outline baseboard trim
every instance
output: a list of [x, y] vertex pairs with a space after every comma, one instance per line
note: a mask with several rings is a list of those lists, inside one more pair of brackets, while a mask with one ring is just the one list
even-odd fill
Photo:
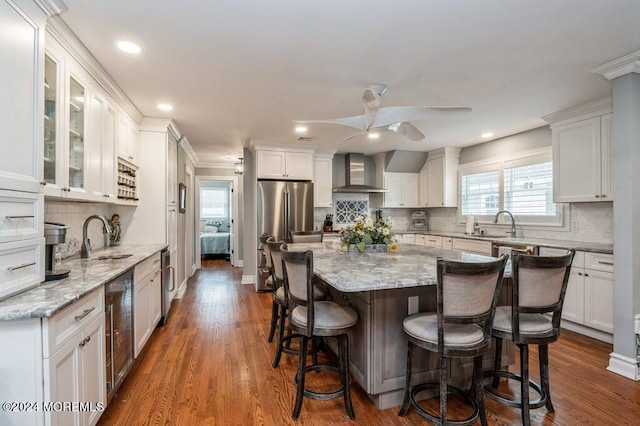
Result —
[[637, 359], [628, 357], [612, 352], [610, 355], [609, 363], [607, 370], [638, 382], [640, 379], [640, 361]]
[[255, 284], [256, 280], [256, 276], [254, 275], [244, 275], [244, 273], [241, 280], [241, 284]]
[[588, 327], [568, 321], [562, 319], [561, 323], [561, 327], [568, 330], [608, 343], [613, 344], [613, 335], [605, 332]]
[[187, 288], [187, 280], [185, 279], [181, 284], [178, 289], [174, 298], [175, 299], [181, 299], [185, 293]]

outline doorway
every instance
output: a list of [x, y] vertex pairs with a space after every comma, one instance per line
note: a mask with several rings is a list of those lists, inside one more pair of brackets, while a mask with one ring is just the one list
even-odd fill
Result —
[[194, 229], [196, 233], [195, 243], [197, 268], [201, 268], [201, 259], [206, 258], [227, 258], [232, 266], [242, 266], [237, 251], [239, 238], [237, 230], [238, 218], [238, 178], [234, 176], [196, 176], [196, 225]]

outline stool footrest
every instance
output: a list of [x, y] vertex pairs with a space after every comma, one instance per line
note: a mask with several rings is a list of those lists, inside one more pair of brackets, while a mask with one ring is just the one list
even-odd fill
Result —
[[472, 399], [468, 393], [456, 387], [447, 384], [447, 392], [455, 395], [462, 399], [465, 403], [473, 408], [472, 414], [466, 418], [458, 420], [445, 419], [442, 421], [439, 416], [436, 416], [427, 412], [421, 408], [416, 400], [416, 396], [421, 392], [432, 389], [440, 389], [440, 383], [425, 383], [412, 387], [410, 394], [410, 402], [416, 412], [429, 421], [436, 424], [444, 424], [458, 426], [463, 426], [475, 424], [476, 421], [479, 417], [480, 411], [476, 402]]
[[[334, 399], [340, 397], [344, 395], [344, 388], [341, 388], [333, 392], [316, 392], [305, 389], [304, 392], [304, 396], [316, 400], [329, 400]], [[328, 371], [334, 372], [340, 374], [340, 370], [338, 367], [330, 365], [323, 365], [319, 364], [317, 365], [307, 366], [305, 369], [305, 373], [313, 371], [315, 372]], [[296, 386], [300, 385], [299, 384], [299, 378], [296, 374], [295, 381]]]
[[[508, 406], [520, 408], [522, 407], [522, 401], [520, 400], [506, 398], [496, 393], [496, 388], [490, 385], [484, 385], [485, 394], [490, 397], [490, 398]], [[547, 398], [547, 396], [539, 384], [529, 379], [529, 387], [535, 390], [539, 397], [538, 399], [529, 402], [529, 409], [536, 409], [545, 405]], [[518, 374], [507, 371], [488, 371], [483, 374], [484, 379], [489, 378], [497, 377], [515, 380], [521, 383], [523, 378]]]

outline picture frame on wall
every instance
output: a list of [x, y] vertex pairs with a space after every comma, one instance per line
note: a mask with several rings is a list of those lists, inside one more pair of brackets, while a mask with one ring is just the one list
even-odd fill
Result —
[[179, 183], [179, 212], [181, 213], [185, 213], [186, 211], [186, 185], [182, 183]]

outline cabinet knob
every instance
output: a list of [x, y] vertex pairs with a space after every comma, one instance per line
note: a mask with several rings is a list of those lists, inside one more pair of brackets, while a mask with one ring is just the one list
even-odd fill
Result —
[[47, 181], [46, 180], [42, 180], [41, 182], [40, 180], [40, 184], [41, 186], [45, 186], [47, 185]]
[[596, 194], [595, 197], [596, 198], [600, 198], [600, 195]]
[[601, 198], [606, 198], [606, 194], [601, 194]]
[[585, 277], [589, 277], [589, 274], [588, 273], [584, 273], [584, 274]]
[[582, 272], [578, 272], [578, 275], [581, 276], [584, 274]]
[[133, 160], [134, 157], [132, 156], [127, 157], [130, 159], [128, 160]]

